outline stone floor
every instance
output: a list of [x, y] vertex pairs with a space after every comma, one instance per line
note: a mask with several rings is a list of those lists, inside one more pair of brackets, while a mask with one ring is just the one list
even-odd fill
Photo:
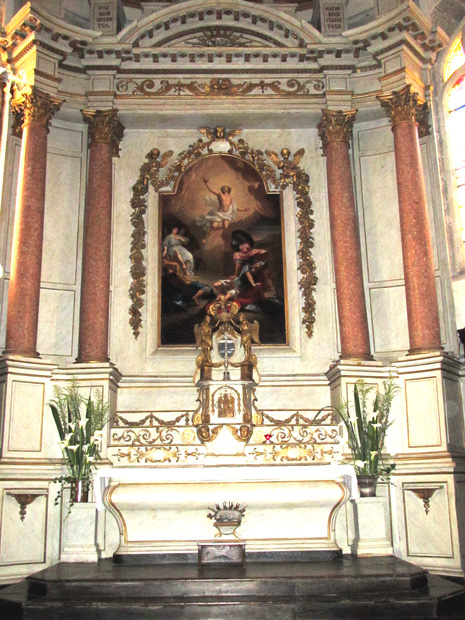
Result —
[[356, 558], [346, 555], [337, 561], [249, 563], [244, 566], [179, 564], [118, 565], [107, 559], [96, 564], [61, 563], [37, 573], [20, 583], [0, 591], [0, 619], [5, 620], [139, 620], [152, 619], [175, 620], [293, 620], [336, 618], [340, 619], [365, 618], [376, 619], [465, 618], [465, 587], [428, 574], [422, 569], [393, 557]]

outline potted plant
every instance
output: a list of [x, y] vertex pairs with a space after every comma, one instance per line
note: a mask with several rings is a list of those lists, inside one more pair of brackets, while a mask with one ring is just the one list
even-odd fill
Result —
[[382, 454], [387, 430], [393, 422], [388, 420], [393, 399], [400, 390], [391, 379], [383, 381], [383, 392], [376, 392], [375, 398], [370, 398], [375, 386], [367, 386], [363, 380], [357, 381], [354, 387], [354, 404], [353, 409], [346, 400], [336, 409], [347, 430], [347, 442], [352, 455], [353, 462], [357, 477], [361, 497], [375, 496], [378, 477], [387, 477], [394, 468], [394, 464], [389, 465], [384, 462]]
[[[56, 482], [67, 483], [71, 484], [70, 506], [77, 502], [87, 502], [92, 470], [95, 466], [95, 462], [101, 459], [100, 454], [101, 439], [103, 434], [102, 430], [108, 420], [109, 404], [104, 401], [101, 389], [96, 390], [95, 398], [92, 398], [92, 387], [88, 399], [81, 394], [79, 385], [74, 379], [69, 386], [63, 388], [54, 386], [54, 397], [49, 404], [60, 438], [59, 444], [68, 469], [68, 475], [57, 477]], [[61, 496], [61, 490], [57, 497], [57, 502]]]

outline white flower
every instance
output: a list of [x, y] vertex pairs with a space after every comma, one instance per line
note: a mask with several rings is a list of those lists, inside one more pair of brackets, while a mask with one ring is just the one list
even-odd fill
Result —
[[80, 429], [84, 429], [86, 427], [88, 420], [86, 419], [82, 419], [79, 421], [79, 425]]
[[371, 426], [374, 428], [379, 428], [383, 425], [382, 424], [378, 423], [372, 423], [371, 421]]
[[103, 430], [96, 430], [94, 434], [95, 437], [103, 437]]
[[366, 461], [365, 461], [358, 460], [354, 462], [355, 466], [359, 468], [363, 468], [366, 464]]
[[358, 419], [358, 417], [357, 416], [353, 416], [348, 418], [350, 422], [354, 423], [353, 424], [357, 423]]
[[78, 449], [80, 447], [77, 445], [69, 445], [68, 444], [67, 449], [70, 450], [74, 451]]
[[70, 441], [65, 439], [59, 442], [58, 443], [58, 444], [62, 449], [68, 446], [69, 442]]
[[371, 459], [372, 459], [380, 452], [377, 450], [375, 451], [370, 451]]
[[94, 462], [95, 461], [95, 457], [89, 456], [87, 456], [87, 460], [90, 462]]

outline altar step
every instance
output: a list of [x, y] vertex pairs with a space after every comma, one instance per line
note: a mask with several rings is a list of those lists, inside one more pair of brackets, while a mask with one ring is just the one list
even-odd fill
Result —
[[350, 556], [338, 561], [249, 564], [243, 567], [221, 565], [204, 567], [182, 564], [146, 565], [116, 565], [107, 559], [96, 564], [58, 564], [33, 575], [20, 583], [0, 591], [0, 619], [5, 620], [184, 620], [297, 620], [337, 618], [342, 619], [409, 619], [444, 618], [457, 612], [457, 618], [465, 616], [465, 589], [461, 586], [428, 574], [417, 567], [392, 557], [370, 558], [354, 558]]

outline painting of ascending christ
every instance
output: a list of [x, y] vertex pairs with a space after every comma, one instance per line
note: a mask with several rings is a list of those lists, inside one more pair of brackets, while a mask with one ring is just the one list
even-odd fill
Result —
[[212, 154], [197, 161], [183, 174], [174, 193], [160, 193], [160, 275], [161, 289], [160, 346], [186, 346], [195, 344], [194, 326], [203, 320], [210, 304], [217, 300], [234, 300], [249, 321], [257, 320], [260, 325], [260, 342], [265, 345], [287, 344], [281, 197], [277, 194], [268, 194], [261, 176], [252, 165], [234, 155]]

